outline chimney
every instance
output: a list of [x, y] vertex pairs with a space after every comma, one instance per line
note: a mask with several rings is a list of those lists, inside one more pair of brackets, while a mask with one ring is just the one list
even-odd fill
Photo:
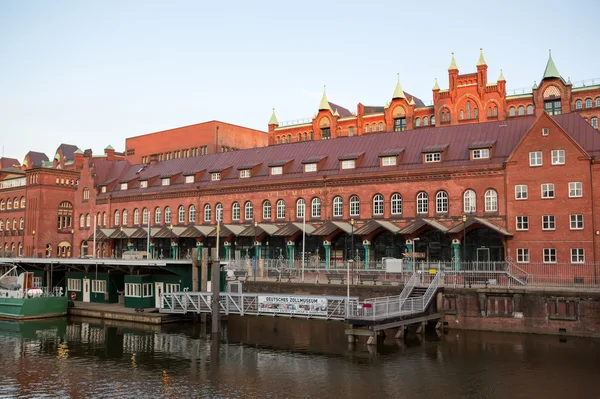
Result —
[[107, 160], [112, 161], [115, 159], [115, 152], [114, 148], [110, 145], [103, 149]]

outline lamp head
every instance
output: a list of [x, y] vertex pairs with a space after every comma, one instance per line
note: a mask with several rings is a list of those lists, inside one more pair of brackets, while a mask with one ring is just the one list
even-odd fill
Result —
[[467, 218], [466, 214], [465, 216], [464, 214], [462, 217], [463, 222], [466, 222]]
[[350, 223], [352, 226], [355, 224], [355, 220], [353, 219], [352, 220], [351, 218]]
[[173, 228], [173, 224], [170, 224], [169, 228], [172, 230]]
[[32, 235], [34, 235], [35, 237], [36, 231], [34, 230], [32, 230]]

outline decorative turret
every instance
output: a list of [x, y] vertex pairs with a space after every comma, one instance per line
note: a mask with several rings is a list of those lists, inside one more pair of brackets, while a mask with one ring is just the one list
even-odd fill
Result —
[[534, 86], [533, 84], [532, 90], [537, 90], [538, 88], [537, 82], [535, 80], [534, 82]]
[[451, 62], [448, 69], [450, 71], [454, 70], [458, 70], [458, 68], [455, 60], [454, 53], [453, 51]]
[[497, 81], [498, 92], [502, 95], [505, 96], [506, 92], [506, 81], [503, 74], [502, 70], [501, 68], [500, 74]]
[[398, 75], [397, 84], [394, 91], [392, 99], [399, 99], [406, 98], [401, 85], [399, 77], [399, 73], [398, 72], [397, 77]]
[[487, 83], [487, 65], [484, 58], [482, 48], [480, 48], [480, 54], [479, 59], [476, 65], [477, 69], [478, 79], [478, 89], [481, 96], [485, 95], [484, 94]]
[[276, 117], [275, 110], [275, 108], [272, 109], [272, 114], [268, 123], [268, 130], [269, 132], [273, 132], [275, 129], [275, 128], [279, 126], [278, 121]]
[[551, 55], [551, 50], [549, 50], [549, 58], [543, 75], [542, 80], [550, 78], [558, 78], [562, 80], [562, 78], [557, 69], [556, 65], [555, 65]]
[[438, 84], [437, 77], [435, 80], [435, 83], [432, 89], [434, 91], [439, 91], [440, 89], [440, 88]]
[[319, 111], [326, 110], [332, 111], [327, 98], [326, 93], [326, 86], [324, 86], [324, 90], [323, 94], [319, 107]]
[[81, 149], [77, 148], [77, 149], [73, 154], [74, 162], [77, 169], [81, 169], [83, 167], [84, 159], [84, 153]]
[[450, 95], [453, 101], [455, 100], [456, 92], [458, 77], [458, 68], [454, 57], [454, 53], [452, 53], [452, 57], [450, 65], [448, 69], [449, 79], [449, 87]]
[[506, 81], [503, 75], [503, 73], [502, 69], [501, 69], [499, 77], [497, 80], [498, 82], [502, 81]]
[[104, 150], [105, 155], [107, 160], [114, 160], [115, 156], [115, 149], [110, 145], [108, 145]]

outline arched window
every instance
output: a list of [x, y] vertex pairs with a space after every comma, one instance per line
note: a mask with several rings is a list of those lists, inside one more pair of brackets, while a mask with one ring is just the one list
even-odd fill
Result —
[[478, 117], [478, 108], [475, 107], [473, 112], [474, 114], [474, 118], [477, 119]]
[[296, 205], [296, 218], [301, 219], [303, 219], [305, 216], [305, 200], [301, 198], [297, 200]]
[[5, 201], [4, 199], [0, 201], [0, 210], [5, 210]]
[[6, 209], [8, 210], [12, 209], [12, 199], [8, 199], [7, 204], [7, 205]]
[[470, 101], [467, 101], [466, 105], [467, 115], [467, 119], [471, 119], [471, 105]]
[[23, 209], [24, 209], [26, 205], [26, 201], [25, 197], [21, 197], [20, 204], [20, 208]]
[[[0, 219], [0, 231], [3, 231], [4, 229], [4, 220]], [[0, 249], [2, 249], [1, 246]]]
[[292, 138], [291, 134], [288, 134], [287, 138], [288, 136], [288, 143], [292, 143]]
[[360, 200], [358, 196], [357, 195], [353, 195], [350, 199], [349, 201], [349, 205], [350, 211], [349, 213], [351, 217], [359, 217], [360, 215]]
[[595, 127], [593, 128], [598, 129], [598, 118], [596, 117], [592, 117], [591, 119], [591, 123], [592, 127]]
[[271, 204], [269, 200], [265, 200], [263, 203], [263, 216], [262, 214], [263, 220], [270, 220], [271, 218]]
[[509, 115], [510, 117], [514, 117], [516, 113], [515, 107], [512, 107], [512, 105], [509, 109]]
[[185, 210], [184, 206], [180, 205], [178, 209], [178, 223], [180, 224], [185, 223]]
[[240, 205], [238, 202], [234, 202], [232, 205], [232, 220], [236, 221], [240, 220], [240, 214], [241, 212]]
[[529, 115], [533, 115], [534, 111], [534, 109], [533, 104], [532, 106], [531, 104], [527, 106], [527, 114]]
[[495, 104], [493, 108], [493, 116], [497, 116], [498, 114], [498, 108]]
[[17, 255], [19, 256], [23, 256], [23, 246], [21, 242], [19, 242], [18, 245], [18, 250]]
[[245, 220], [248, 221], [253, 220], [254, 216], [253, 215], [253, 206], [252, 202], [248, 201], [245, 204]]
[[380, 216], [384, 215], [384, 199], [383, 195], [379, 194], [376, 194], [373, 198], [373, 216]]
[[13, 218], [12, 226], [13, 230], [17, 230], [17, 219], [15, 218]]
[[377, 124], [373, 123], [372, 126], [372, 132], [377, 132]]
[[592, 108], [592, 100], [593, 99], [589, 98], [587, 99], [586, 100], [586, 109], [591, 108]]
[[123, 226], [127, 226], [128, 222], [128, 212], [127, 210], [123, 210], [122, 215], [122, 224]]
[[384, 131], [384, 124], [385, 123], [381, 122], [379, 124], [379, 131]]
[[431, 116], [431, 120], [430, 121], [432, 126], [436, 125], [435, 124], [435, 116]]
[[598, 97], [595, 99], [595, 103], [596, 107], [600, 107], [600, 97]]
[[73, 224], [72, 222], [73, 214], [73, 207], [71, 203], [67, 201], [64, 201], [59, 204], [58, 211], [58, 229], [72, 228]]
[[583, 105], [583, 104], [582, 100], [577, 99], [575, 103], [575, 107], [577, 110], [582, 109]]
[[210, 204], [206, 204], [204, 208], [204, 222], [210, 222], [211, 220], [211, 208]]
[[165, 224], [170, 224], [172, 220], [171, 215], [171, 210], [170, 206], [166, 206], [168, 207], [165, 207]]
[[[221, 203], [217, 203], [215, 208], [216, 216], [216, 221], [222, 222], [223, 220], [223, 206]], [[210, 221], [210, 220], [211, 219], [207, 220]]]
[[417, 214], [427, 214], [428, 212], [428, 194], [424, 192], [419, 192], [417, 196]]
[[449, 205], [448, 200], [448, 196], [447, 192], [443, 191], [439, 191], [436, 195], [436, 212], [439, 213], [447, 213]]
[[420, 118], [416, 118], [415, 121], [415, 127], [420, 127], [421, 125], [421, 120]]
[[298, 141], [302, 141], [302, 133], [298, 133], [297, 140]]
[[19, 225], [19, 230], [23, 230], [24, 228], [24, 219], [22, 218], [20, 218]]
[[423, 117], [423, 126], [428, 126], [429, 124], [429, 118], [427, 117]]
[[465, 191], [463, 195], [463, 208], [465, 213], [472, 213], [476, 212], [476, 195], [475, 191], [469, 189], [469, 190]]
[[365, 133], [369, 133], [370, 131], [370, 126], [371, 125], [367, 124], [365, 126]]
[[497, 212], [498, 210], [497, 192], [492, 189], [490, 189], [485, 192], [485, 211], [488, 212]]
[[460, 112], [460, 120], [463, 120], [464, 118], [464, 110], [461, 109]]
[[161, 213], [162, 213], [160, 208], [158, 207], [156, 207], [155, 210], [155, 224], [161, 224]]
[[10, 220], [8, 217], [6, 220], [6, 229], [7, 231], [10, 230]]
[[83, 189], [83, 201], [85, 201], [89, 200], [89, 190], [87, 187]]
[[522, 105], [518, 107], [518, 115], [521, 116], [525, 114], [525, 110], [524, 105], [523, 107]]
[[114, 213], [114, 226], [119, 226], [120, 224], [120, 211], [118, 210], [117, 209]]
[[90, 227], [91, 223], [91, 216], [88, 212], [88, 214], [86, 214], [86, 227]]
[[306, 141], [308, 136], [307, 137], [307, 133], [305, 131], [303, 135], [303, 140]]
[[342, 197], [338, 196], [334, 198], [333, 203], [333, 216], [336, 217], [343, 217], [343, 201]]
[[280, 138], [278, 135], [276, 138], [276, 144], [280, 144]]
[[84, 214], [81, 214], [80, 216], [80, 220], [79, 227], [82, 228], [85, 226], [85, 218]]
[[142, 214], [143, 216], [142, 221], [144, 225], [148, 225], [149, 223], [149, 210], [146, 208], [144, 208]]
[[103, 212], [102, 220], [104, 228], [105, 227], [107, 226], [107, 213], [105, 212]]
[[394, 215], [401, 215], [402, 213], [402, 196], [398, 193], [394, 193], [391, 197], [391, 214]]
[[16, 196], [14, 199], [14, 204], [13, 202], [14, 209], [19, 209], [19, 200]]
[[134, 225], [139, 225], [139, 219], [140, 213], [138, 208], [135, 208], [134, 211]]
[[278, 200], [276, 205], [277, 211], [277, 218], [280, 219], [284, 219], [285, 217], [285, 201], [283, 200]]
[[488, 108], [488, 112], [487, 114], [488, 118], [492, 116], [492, 107], [490, 107]]
[[195, 223], [196, 221], [196, 210], [194, 205], [190, 205], [189, 210], [188, 216], [189, 218], [189, 223]]
[[311, 217], [314, 218], [320, 218], [321, 216], [321, 202], [320, 198], [313, 198], [312, 201], [312, 207], [311, 205], [312, 210]]

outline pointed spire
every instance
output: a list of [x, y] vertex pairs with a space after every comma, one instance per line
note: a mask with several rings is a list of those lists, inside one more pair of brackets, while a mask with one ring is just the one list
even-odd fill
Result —
[[437, 90], [438, 92], [440, 89], [440, 88], [437, 81], [437, 77], [435, 80], [435, 83], [432, 90], [435, 91]]
[[558, 78], [562, 79], [552, 58], [551, 54], [551, 50], [549, 50], [549, 57], [544, 73], [542, 80], [548, 78]]
[[453, 51], [452, 56], [451, 63], [448, 69], [449, 71], [452, 70], [458, 70], [458, 68], [454, 57], [454, 53]]
[[568, 77], [567, 85], [568, 83], [568, 85], [572, 85], [572, 83], [570, 79], [570, 77]]
[[338, 109], [336, 108], [333, 114], [333, 116], [339, 117]]
[[534, 81], [534, 86], [533, 84], [532, 90], [534, 90], [538, 89], [538, 86], [536, 81]]
[[324, 86], [324, 90], [323, 94], [319, 107], [319, 111], [323, 110], [327, 110], [331, 111], [331, 108], [328, 101], [326, 94], [326, 86]]
[[268, 123], [268, 125], [278, 125], [278, 121], [276, 117], [275, 110], [275, 108], [273, 108], [272, 114], [270, 119]]
[[396, 99], [405, 98], [405, 95], [402, 88], [399, 77], [399, 73], [397, 74], [398, 78], [396, 88], [395, 88], [392, 99]]
[[479, 59], [476, 66], [482, 66], [487, 65], [484, 58], [482, 48], [480, 48], [480, 54]]
[[409, 102], [407, 103], [410, 105], [415, 105], [414, 98], [415, 97], [411, 97]]
[[384, 107], [384, 109], [385, 109], [389, 108], [390, 104], [389, 100], [388, 103], [387, 101]]
[[502, 81], [506, 81], [503, 75], [503, 72], [501, 68], [499, 79], [498, 77], [497, 81], [499, 82]]

